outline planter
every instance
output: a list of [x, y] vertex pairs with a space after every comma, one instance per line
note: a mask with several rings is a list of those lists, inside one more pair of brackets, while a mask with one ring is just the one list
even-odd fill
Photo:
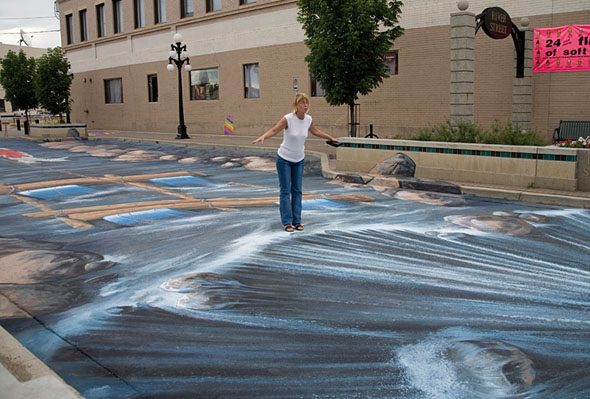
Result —
[[342, 144], [337, 150], [337, 169], [354, 172], [367, 173], [377, 164], [400, 152], [410, 157], [416, 164], [415, 177], [463, 183], [475, 183], [526, 188], [530, 187], [571, 191], [590, 191], [590, 150], [563, 148], [551, 146], [545, 147], [495, 145], [379, 139], [341, 138]]
[[66, 138], [74, 139], [72, 133], [68, 134], [71, 129], [76, 129], [79, 135], [79, 138], [84, 140], [88, 138], [86, 126], [85, 124], [71, 124], [30, 124], [30, 137], [49, 139], [68, 139]]

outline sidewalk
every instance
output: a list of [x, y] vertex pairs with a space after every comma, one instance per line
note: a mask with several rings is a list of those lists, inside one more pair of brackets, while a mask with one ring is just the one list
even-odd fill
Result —
[[[73, 389], [0, 326], [0, 390], [2, 398], [11, 399], [46, 399], [57, 398], [62, 399], [81, 398], [80, 394]], [[190, 139], [176, 140], [176, 133], [115, 131], [111, 132], [101, 132], [89, 139], [120, 140], [134, 142], [156, 143], [217, 148], [245, 148], [254, 153], [274, 153], [282, 140], [281, 136], [265, 140], [263, 145], [254, 145], [250, 143], [255, 137], [243, 136], [209, 135], [189, 133]], [[461, 183], [456, 183], [465, 194], [568, 207], [590, 208], [590, 192], [574, 192], [540, 189], [528, 189], [511, 187]], [[327, 145], [324, 140], [311, 136], [306, 143], [306, 149], [309, 155], [320, 158], [324, 176], [331, 178], [341, 175], [349, 175], [354, 173], [336, 170], [336, 148]], [[18, 131], [13, 127], [9, 127], [7, 134], [8, 138], [27, 139], [23, 131]], [[8, 306], [5, 298], [0, 297], [0, 306]], [[0, 147], [3, 147], [4, 130], [0, 134]]]
[[56, 374], [30, 352], [5, 330], [0, 326], [0, 387], [1, 397], [7, 399], [76, 399], [83, 397], [67, 384]]

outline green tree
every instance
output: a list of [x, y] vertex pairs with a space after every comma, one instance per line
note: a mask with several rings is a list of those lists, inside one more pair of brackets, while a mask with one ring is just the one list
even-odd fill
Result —
[[35, 92], [41, 106], [52, 114], [57, 115], [63, 120], [62, 115], [70, 113], [70, 89], [73, 76], [68, 71], [70, 66], [68, 61], [60, 47], [55, 47], [39, 58], [37, 62], [37, 70], [34, 81]]
[[305, 58], [311, 74], [321, 85], [325, 92], [325, 99], [331, 106], [348, 105], [350, 109], [351, 134], [355, 125], [354, 105], [359, 95], [367, 95], [387, 77], [386, 54], [390, 49], [395, 39], [403, 34], [403, 30], [398, 23], [398, 17], [401, 13], [402, 2], [398, 0], [298, 0], [298, 21], [302, 23], [306, 36], [305, 43], [311, 51]]
[[24, 52], [21, 49], [18, 54], [10, 50], [0, 62], [0, 83], [5, 91], [5, 97], [12, 105], [13, 109], [17, 109], [24, 110], [27, 124], [29, 120], [29, 110], [37, 107], [38, 103], [35, 93], [33, 81], [36, 67], [36, 62], [34, 58], [27, 58]]

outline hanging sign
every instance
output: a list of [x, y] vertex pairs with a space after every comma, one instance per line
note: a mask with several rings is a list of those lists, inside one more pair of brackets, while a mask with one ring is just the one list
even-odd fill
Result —
[[494, 39], [503, 39], [510, 35], [512, 30], [512, 22], [508, 13], [499, 7], [491, 7], [484, 10], [483, 27], [484, 32], [490, 37]]
[[533, 62], [533, 72], [587, 71], [590, 71], [590, 25], [571, 25], [552, 28], [536, 28], [534, 31]]

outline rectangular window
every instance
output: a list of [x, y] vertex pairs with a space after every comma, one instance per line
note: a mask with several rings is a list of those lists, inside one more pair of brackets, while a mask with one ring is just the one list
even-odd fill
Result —
[[122, 80], [121, 78], [117, 78], [113, 79], [104, 79], [105, 95], [105, 104], [112, 104], [123, 103], [123, 99]]
[[194, 0], [181, 0], [181, 18], [190, 17], [194, 15]]
[[154, 0], [155, 22], [155, 24], [163, 23], [166, 22], [166, 0]]
[[158, 87], [157, 74], [153, 74], [151, 75], [147, 75], [148, 85], [148, 101], [151, 102], [158, 102]]
[[113, 17], [114, 29], [114, 33], [119, 33], [123, 32], [123, 15], [122, 0], [113, 0]]
[[259, 66], [257, 62], [252, 64], [243, 64], [244, 76], [244, 94], [245, 98], [260, 98]]
[[240, 5], [251, 4], [256, 2], [256, 0], [240, 0]]
[[68, 14], [67, 16], [66, 14], [66, 34], [67, 44], [71, 44], [74, 43], [74, 39], [73, 20], [73, 16], [72, 14]]
[[145, 11], [144, 0], [134, 0], [134, 10], [135, 28], [141, 28], [145, 27]]
[[87, 18], [87, 10], [85, 9], [79, 11], [80, 31], [80, 37], [81, 41], [87, 41], [88, 39]]
[[219, 87], [218, 68], [212, 68], [210, 69], [194, 70], [190, 72], [190, 83], [191, 87], [190, 91], [191, 95], [191, 100], [215, 100], [219, 99]]
[[325, 92], [320, 83], [312, 77], [311, 78], [311, 96], [314, 97], [321, 97], [325, 96]]
[[394, 51], [386, 54], [386, 64], [388, 67], [388, 74], [391, 75], [397, 75], [398, 73], [398, 51]]
[[0, 112], [6, 112], [5, 101], [4, 99], [0, 99]]
[[221, 0], [206, 0], [206, 12], [211, 12], [221, 10]]
[[106, 36], [106, 26], [105, 11], [104, 4], [105, 3], [96, 5], [97, 25], [97, 35], [98, 37], [102, 37]]

